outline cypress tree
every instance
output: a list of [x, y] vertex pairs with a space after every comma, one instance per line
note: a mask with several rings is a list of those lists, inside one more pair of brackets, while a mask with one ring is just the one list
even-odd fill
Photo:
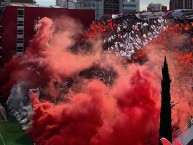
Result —
[[[168, 141], [172, 142], [172, 128], [171, 121], [172, 123], [171, 114], [171, 108], [172, 108], [171, 104], [170, 89], [170, 85], [171, 81], [169, 73], [167, 61], [165, 56], [164, 65], [162, 69], [162, 79], [161, 84], [162, 88], [161, 97], [161, 104], [160, 121], [159, 138], [163, 137], [167, 139], [168, 139]], [[159, 145], [162, 145], [161, 141], [159, 139]]]

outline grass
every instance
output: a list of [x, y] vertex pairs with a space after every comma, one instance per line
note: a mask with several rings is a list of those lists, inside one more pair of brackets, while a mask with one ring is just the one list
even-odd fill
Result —
[[[1, 122], [0, 125], [0, 132], [4, 140], [5, 144], [6, 145], [33, 145], [32, 141], [31, 140], [25, 133], [21, 128], [20, 126], [13, 117], [9, 116], [7, 117], [8, 121], [4, 122]], [[2, 141], [3, 140], [0, 140], [0, 144], [3, 144]]]
[[[20, 126], [14, 118], [15, 117], [13, 117], [7, 113], [7, 121], [5, 122], [1, 122], [0, 125], [0, 132], [4, 140], [5, 144], [6, 145], [33, 145], [32, 141], [31, 140], [25, 133], [21, 128]], [[3, 143], [1, 139], [0, 140], [0, 145], [3, 145]]]

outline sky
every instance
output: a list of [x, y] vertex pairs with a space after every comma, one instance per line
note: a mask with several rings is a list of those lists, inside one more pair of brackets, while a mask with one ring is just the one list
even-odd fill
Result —
[[[146, 10], [148, 4], [152, 2], [155, 3], [160, 3], [169, 7], [169, 0], [140, 0], [140, 10], [143, 11], [141, 10]], [[37, 4], [44, 5], [55, 5], [55, 1], [57, 0], [36, 0]]]

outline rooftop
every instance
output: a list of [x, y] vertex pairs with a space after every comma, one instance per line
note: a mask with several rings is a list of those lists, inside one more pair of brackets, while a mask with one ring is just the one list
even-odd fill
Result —
[[41, 7], [54, 8], [61, 8], [61, 7], [53, 5], [47, 6], [35, 4], [23, 3], [10, 3], [9, 6], [13, 6], [22, 7]]

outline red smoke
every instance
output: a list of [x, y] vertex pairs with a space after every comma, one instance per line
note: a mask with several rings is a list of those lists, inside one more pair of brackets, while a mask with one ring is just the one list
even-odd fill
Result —
[[[192, 56], [193, 50], [193, 41], [192, 43], [191, 38], [189, 35], [190, 32], [187, 31], [187, 26], [190, 26], [188, 25], [181, 25], [177, 24], [165, 30], [159, 35], [157, 39], [154, 40], [144, 49], [146, 53], [144, 53], [148, 56], [149, 62], [147, 62], [148, 66], [151, 66], [151, 69], [160, 71], [156, 68], [152, 67], [153, 66], [159, 66], [163, 60], [162, 59], [164, 55], [168, 57], [167, 58], [169, 63], [169, 67], [170, 75], [172, 80], [171, 87], [171, 96], [174, 106], [172, 109], [172, 121], [173, 127], [180, 129], [184, 127], [187, 123], [188, 118], [193, 114], [193, 109], [192, 100], [193, 102], [192, 93], [192, 89], [193, 79], [192, 81], [193, 73], [193, 54]], [[175, 133], [174, 131], [174, 135], [176, 135]]]
[[149, 74], [150, 73], [140, 70], [136, 70], [131, 74], [119, 79], [115, 86], [111, 88], [107, 87], [101, 82], [97, 80], [93, 80], [83, 85], [85, 86], [79, 94], [69, 94], [70, 99], [68, 103], [60, 103], [56, 105], [46, 101], [39, 102], [36, 95], [32, 97], [32, 101], [34, 113], [33, 118], [32, 130], [29, 130], [30, 136], [39, 144], [49, 145], [54, 143], [58, 145], [62, 144], [71, 145], [108, 145], [133, 144], [140, 145], [149, 144], [150, 142], [154, 143], [158, 141], [157, 135], [157, 127], [159, 120], [159, 110], [155, 100], [159, 96], [159, 92], [152, 82], [153, 80]]
[[[155, 76], [149, 72], [144, 68], [139, 67], [137, 68], [133, 67], [125, 68], [118, 64], [119, 60], [117, 59], [113, 63], [113, 58], [107, 54], [101, 55], [101, 45], [96, 41], [94, 46], [92, 48], [91, 54], [83, 54], [75, 55], [64, 50], [69, 48], [63, 42], [62, 38], [70, 44], [72, 40], [67, 37], [60, 32], [59, 35], [55, 34], [51, 39], [48, 50], [45, 51], [48, 56], [44, 59], [49, 68], [45, 68], [53, 72], [51, 80], [58, 80], [60, 81], [66, 77], [72, 76], [77, 73], [94, 64], [98, 64], [104, 67], [114, 67], [120, 76], [117, 79], [113, 86], [107, 86], [100, 81], [96, 80], [84, 80], [81, 84], [77, 84], [74, 89], [62, 97], [68, 102], [60, 102], [56, 104], [45, 100], [40, 102], [35, 95], [31, 98], [34, 112], [32, 118], [33, 122], [31, 127], [28, 131], [29, 134], [37, 144], [43, 144], [48, 145], [53, 144], [92, 145], [110, 145], [131, 144], [133, 143], [139, 145], [143, 144], [156, 143], [158, 140], [157, 131], [159, 119], [159, 104], [155, 101], [159, 99], [159, 88], [153, 81]], [[53, 85], [53, 81], [50, 81], [49, 86], [46, 90], [51, 96], [55, 98]], [[38, 35], [32, 43], [37, 43]], [[43, 46], [38, 44], [38, 43], [34, 45], [37, 47]], [[78, 92], [74, 92], [77, 88], [79, 89]], [[68, 31], [63, 33], [68, 35]], [[101, 57], [102, 61], [98, 61]], [[48, 58], [49, 58], [49, 62], [47, 63]]]
[[[102, 32], [102, 36], [110, 30], [117, 26], [110, 19], [106, 29], [104, 24], [92, 24], [92, 29], [84, 35], [96, 39], [94, 40], [86, 39], [91, 45], [86, 53], [81, 51], [77, 54], [72, 52], [70, 49], [75, 43], [77, 35], [82, 31], [72, 19], [53, 21], [47, 18], [43, 18], [39, 23], [37, 27], [39, 30], [24, 55], [20, 58], [16, 58], [6, 65], [0, 77], [6, 79], [3, 83], [1, 93], [8, 94], [13, 84], [20, 80], [28, 82], [30, 88], [35, 88], [40, 87], [43, 93], [39, 96], [31, 96], [31, 100], [33, 111], [31, 118], [31, 128], [26, 131], [38, 145], [50, 145], [52, 144], [61, 145], [128, 145], [132, 144], [139, 145], [158, 144], [158, 140], [160, 97], [161, 68], [164, 56], [167, 55], [172, 79], [172, 85], [171, 89], [172, 99], [177, 104], [173, 110], [173, 126], [182, 127], [186, 123], [188, 115], [192, 114], [191, 93], [184, 85], [183, 81], [190, 83], [192, 75], [192, 55], [189, 51], [181, 54], [180, 47], [184, 45], [189, 39], [186, 35], [181, 34], [184, 29], [178, 25], [171, 27], [166, 30], [156, 39], [151, 42], [143, 51], [139, 51], [134, 61], [144, 61], [143, 67], [136, 64], [122, 64], [120, 59], [111, 54], [102, 51], [102, 43], [97, 34]], [[117, 75], [112, 85], [107, 85], [98, 79], [86, 79], [80, 76], [79, 73], [94, 66], [98, 66], [110, 70], [111, 67], [116, 71]], [[75, 78], [77, 83], [72, 85], [67, 94], [60, 91], [68, 78]], [[186, 63], [189, 67], [185, 70], [180, 62]], [[81, 46], [80, 51], [82, 48], [87, 46]]]

